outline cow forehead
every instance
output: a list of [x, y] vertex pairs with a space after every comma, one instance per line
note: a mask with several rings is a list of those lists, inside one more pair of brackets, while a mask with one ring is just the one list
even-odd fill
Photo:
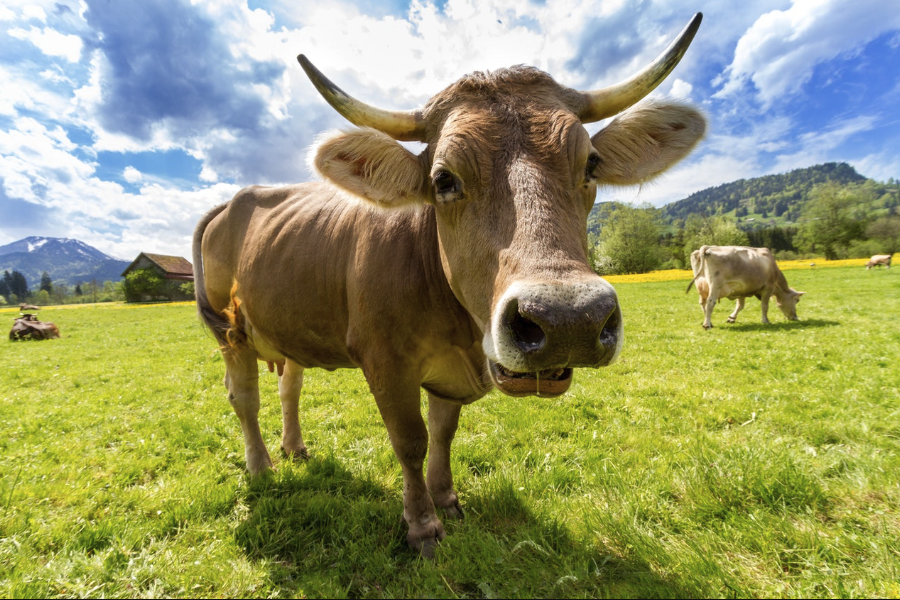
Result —
[[461, 103], [481, 102], [491, 104], [509, 105], [535, 103], [559, 103], [573, 112], [578, 112], [584, 100], [579, 92], [560, 85], [548, 74], [533, 67], [517, 66], [506, 69], [486, 72], [476, 72], [465, 76], [433, 97], [423, 108], [423, 117], [429, 122], [440, 120], [440, 116]]
[[452, 170], [460, 168], [485, 183], [513, 162], [527, 157], [549, 173], [555, 173], [567, 178], [571, 168], [585, 159], [591, 147], [589, 135], [576, 115], [558, 103], [544, 103], [530, 102], [522, 106], [478, 101], [460, 102], [444, 116], [441, 128], [429, 146], [430, 159], [435, 168], [448, 167]]

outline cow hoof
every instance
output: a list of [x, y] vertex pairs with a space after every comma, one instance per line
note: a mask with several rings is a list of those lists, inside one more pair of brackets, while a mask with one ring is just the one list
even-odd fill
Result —
[[429, 559], [433, 559], [434, 555], [434, 549], [446, 535], [443, 528], [441, 521], [435, 517], [429, 520], [427, 524], [417, 527], [410, 526], [410, 530], [407, 536], [407, 542], [410, 548], [421, 553], [422, 556]]
[[422, 543], [420, 548], [413, 548], [418, 550], [423, 557], [430, 560], [434, 560], [435, 549], [440, 542], [436, 540], [427, 540]]
[[310, 457], [309, 453], [306, 447], [302, 447], [290, 450], [289, 450], [282, 446], [281, 450], [284, 457], [290, 460], [308, 460]]
[[704, 324], [703, 326], [704, 330], [708, 330], [713, 328], [713, 326], [711, 325], [708, 326]]
[[454, 501], [454, 503], [450, 505], [443, 508], [446, 517], [451, 518], [457, 520], [462, 520], [464, 517], [464, 513], [458, 501]]
[[735, 319], [731, 318], [728, 318], [727, 321], [727, 323], [735, 323]]
[[267, 454], [262, 460], [247, 460], [247, 468], [251, 476], [255, 477], [267, 472], [274, 470], [274, 466]]

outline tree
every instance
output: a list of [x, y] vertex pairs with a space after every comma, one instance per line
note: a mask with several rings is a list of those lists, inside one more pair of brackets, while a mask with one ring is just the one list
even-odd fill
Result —
[[853, 217], [853, 208], [861, 203], [863, 190], [857, 186], [845, 186], [832, 182], [827, 182], [814, 187], [810, 194], [810, 199], [805, 206], [802, 214], [806, 220], [802, 232], [802, 239], [807, 251], [824, 253], [826, 260], [836, 260], [840, 249], [847, 246], [852, 240], [861, 237], [861, 226]]
[[0, 297], [8, 298], [12, 292], [10, 288], [11, 278], [10, 272], [6, 270], [2, 278], [0, 278]]
[[137, 269], [127, 274], [124, 284], [125, 297], [129, 301], [140, 301], [145, 295], [151, 297], [164, 294], [164, 289], [165, 281], [153, 268], [145, 268], [143, 269]]
[[11, 275], [9, 286], [10, 292], [15, 295], [20, 301], [24, 301], [30, 294], [26, 279], [23, 274], [15, 270], [14, 270]]
[[39, 289], [47, 292], [48, 296], [53, 292], [53, 286], [51, 278], [47, 271], [43, 271], [41, 278], [40, 287]]
[[57, 304], [64, 304], [68, 295], [68, 288], [67, 284], [63, 283], [58, 283], [53, 285], [53, 291], [52, 295], [54, 299]]
[[88, 292], [91, 297], [91, 302], [96, 303], [98, 299], [98, 293], [100, 289], [100, 285], [96, 279], [92, 279], [88, 284]]
[[50, 304], [50, 295], [48, 291], [44, 289], [40, 289], [37, 295], [37, 304], [41, 306], [45, 306]]
[[77, 297], [81, 297], [83, 294], [81, 286], [81, 282], [77, 282], [75, 288], [74, 293]]
[[689, 256], [694, 251], [705, 245], [732, 246], [744, 246], [750, 244], [747, 234], [739, 229], [735, 222], [723, 216], [713, 217], [704, 217], [693, 215], [686, 220], [684, 237], [685, 243], [685, 256]]
[[659, 243], [661, 228], [659, 211], [649, 206], [640, 207], [618, 204], [611, 212], [600, 233], [600, 242], [597, 252], [599, 256], [599, 267], [603, 274], [622, 273], [644, 273], [657, 268], [663, 259]]
[[881, 245], [883, 252], [892, 255], [900, 250], [900, 216], [886, 216], [873, 221], [866, 229], [866, 236], [876, 241]]

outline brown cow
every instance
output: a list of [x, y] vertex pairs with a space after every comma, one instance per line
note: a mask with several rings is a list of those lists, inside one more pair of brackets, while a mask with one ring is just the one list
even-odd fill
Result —
[[50, 322], [45, 322], [39, 321], [35, 315], [29, 314], [24, 314], [16, 319], [9, 335], [11, 341], [25, 340], [28, 339], [39, 340], [59, 338], [60, 334], [57, 326]]
[[889, 269], [891, 265], [892, 256], [888, 254], [883, 255], [873, 255], [869, 261], [865, 265], [867, 270], [873, 267], [878, 266], [883, 266]]
[[690, 254], [694, 278], [686, 289], [687, 293], [695, 282], [700, 296], [700, 304], [705, 316], [703, 326], [706, 330], [712, 328], [711, 317], [714, 307], [721, 298], [737, 300], [736, 307], [726, 321], [733, 324], [743, 308], [745, 297], [754, 296], [761, 300], [762, 323], [769, 324], [767, 315], [769, 298], [774, 295], [778, 306], [788, 319], [797, 321], [796, 304], [805, 292], [798, 292], [789, 287], [772, 254], [767, 248], [754, 248], [735, 246], [704, 246]]
[[[444, 534], [435, 506], [456, 517], [462, 514], [450, 469], [450, 449], [462, 406], [481, 398], [494, 386], [507, 395], [555, 397], [569, 389], [575, 367], [607, 366], [617, 357], [623, 340], [622, 319], [614, 289], [589, 268], [586, 223], [599, 184], [633, 185], [653, 178], [687, 155], [705, 132], [705, 119], [694, 109], [678, 104], [651, 102], [629, 109], [591, 139], [583, 124], [616, 115], [643, 98], [674, 68], [700, 24], [698, 14], [674, 44], [652, 65], [627, 81], [603, 90], [582, 93], [562, 86], [536, 68], [520, 67], [466, 76], [413, 112], [389, 112], [363, 104], [338, 89], [302, 56], [297, 57], [318, 90], [341, 114], [362, 128], [329, 134], [315, 150], [314, 165], [327, 181], [276, 188], [249, 187], [202, 218], [194, 235], [194, 268], [199, 313], [223, 347], [229, 398], [242, 425], [248, 471], [254, 474], [273, 466], [258, 426], [259, 395], [257, 359], [277, 366], [284, 421], [282, 447], [287, 455], [307, 455], [297, 416], [304, 368], [361, 368], [380, 411], [404, 477], [404, 517], [409, 526], [408, 543], [428, 555]], [[395, 140], [420, 140], [426, 146], [415, 156]], [[420, 387], [429, 397], [427, 429], [420, 410]]]

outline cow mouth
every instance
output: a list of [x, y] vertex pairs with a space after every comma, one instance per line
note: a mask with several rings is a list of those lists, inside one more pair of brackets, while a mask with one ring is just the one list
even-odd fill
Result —
[[566, 367], [551, 368], [535, 372], [519, 372], [511, 370], [493, 361], [489, 361], [489, 368], [491, 376], [497, 388], [506, 395], [518, 397], [527, 396], [556, 397], [566, 392], [572, 383], [574, 369]]

